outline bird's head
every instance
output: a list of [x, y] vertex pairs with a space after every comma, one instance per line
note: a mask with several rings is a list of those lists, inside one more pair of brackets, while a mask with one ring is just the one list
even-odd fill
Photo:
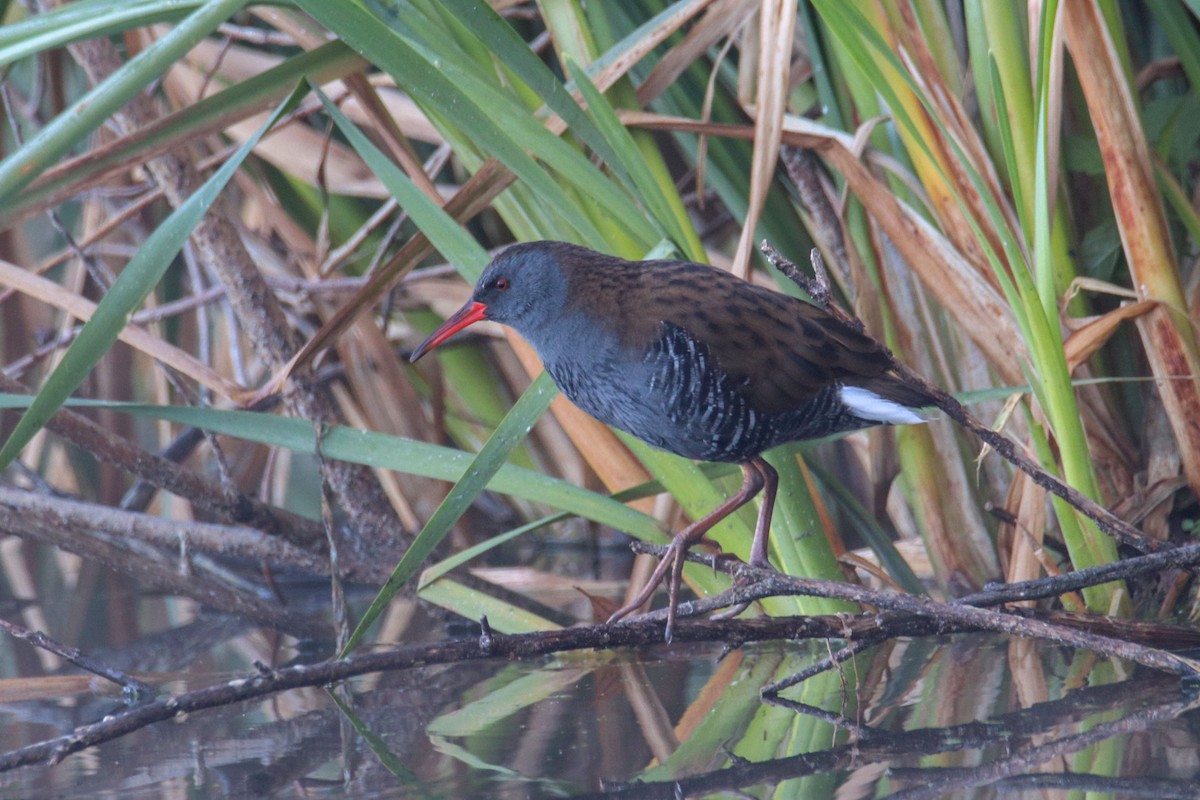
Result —
[[481, 276], [469, 301], [447, 320], [414, 350], [410, 360], [415, 361], [459, 331], [481, 320], [489, 320], [508, 325], [536, 345], [549, 324], [560, 315], [567, 301], [568, 282], [559, 253], [561, 242], [535, 242], [512, 246], [496, 257]]

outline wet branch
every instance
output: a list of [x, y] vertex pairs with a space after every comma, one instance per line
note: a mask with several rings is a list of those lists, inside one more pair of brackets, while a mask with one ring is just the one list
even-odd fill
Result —
[[[189, 596], [215, 609], [288, 630], [312, 631], [312, 621], [307, 615], [229, 583], [220, 576], [199, 570], [189, 572], [180, 568], [179, 560], [165, 557], [169, 549], [206, 550], [210, 552], [265, 559], [275, 563], [294, 558], [299, 566], [318, 572], [323, 560], [253, 529], [194, 522], [164, 520], [154, 516], [0, 487], [0, 533], [45, 543], [164, 591]], [[157, 552], [163, 554], [161, 558], [149, 557]], [[146, 550], [144, 544], [158, 549]]]
[[[615, 625], [597, 625], [526, 634], [506, 635], [491, 631], [484, 619], [480, 636], [476, 638], [408, 647], [277, 669], [262, 668], [258, 673], [194, 691], [157, 700], [110, 715], [93, 724], [82, 726], [69, 733], [0, 755], [0, 772], [35, 764], [55, 764], [71, 754], [180, 715], [259, 698], [295, 688], [322, 686], [367, 674], [481, 660], [534, 660], [557, 652], [663, 645], [662, 623], [633, 621]], [[682, 620], [676, 630], [676, 641], [721, 643], [813, 638], [839, 638], [878, 629], [876, 623], [867, 616], [834, 615], [818, 617], [761, 618], [729, 621]], [[916, 634], [919, 630], [897, 627], [898, 635]]]
[[988, 584], [982, 591], [958, 598], [957, 602], [979, 606], [988, 606], [1020, 601], [1052, 597], [1091, 586], [1171, 569], [1188, 569], [1200, 564], [1200, 543], [1162, 549], [1157, 552], [1120, 561], [1076, 570], [1059, 575], [1021, 582]]
[[[60, 736], [0, 755], [0, 772], [31, 764], [54, 764], [73, 753], [122, 736], [146, 726], [192, 712], [260, 698], [291, 689], [326, 685], [371, 673], [413, 669], [435, 665], [488, 660], [537, 660], [552, 653], [661, 645], [666, 613], [654, 613], [628, 621], [525, 634], [505, 635], [491, 630], [484, 618], [478, 638], [408, 647], [277, 669], [262, 668], [256, 674], [130, 708]], [[878, 642], [882, 639], [990, 630], [1050, 640], [1128, 659], [1176, 675], [1196, 675], [1200, 668], [1195, 662], [1158, 649], [1140, 646], [1017, 615], [875, 591], [843, 583], [788, 578], [769, 571], [728, 564], [729, 571], [764, 579], [758, 584], [724, 595], [726, 604], [771, 594], [804, 594], [838, 597], [881, 607], [899, 607], [882, 613], [758, 618], [735, 620], [677, 619], [675, 637], [680, 642], [713, 642], [735, 647], [751, 642], [774, 640], [825, 639]], [[680, 611], [694, 610], [714, 599], [710, 597], [702, 603], [682, 604]]]
[[[885, 592], [849, 583], [788, 576], [769, 569], [688, 553], [688, 560], [707, 564], [736, 578], [737, 584], [726, 592], [697, 602], [679, 604], [678, 614], [704, 613], [716, 607], [729, 607], [777, 596], [809, 596], [844, 600], [877, 608], [935, 620], [940, 628], [984, 630], [1033, 639], [1042, 639], [1107, 656], [1125, 659], [1156, 669], [1184, 677], [1200, 676], [1200, 662], [1159, 649], [1018, 614], [993, 610], [890, 591]], [[668, 548], [637, 543], [634, 550], [663, 556]], [[666, 609], [643, 615], [640, 619], [666, 619]]]
[[[47, 429], [86, 451], [103, 463], [110, 464], [130, 475], [184, 499], [230, 523], [249, 525], [277, 536], [301, 548], [320, 544], [323, 534], [319, 525], [283, 509], [277, 508], [240, 492], [233, 491], [190, 470], [169, 458], [146, 450], [71, 409], [60, 409], [47, 423]], [[31, 388], [0, 373], [0, 391], [16, 394], [32, 394]]]

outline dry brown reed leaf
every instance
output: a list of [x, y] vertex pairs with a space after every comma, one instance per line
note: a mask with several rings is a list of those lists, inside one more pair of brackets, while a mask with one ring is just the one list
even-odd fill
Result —
[[[348, 146], [335, 142], [326, 143], [326, 133], [304, 125], [291, 125], [273, 131], [256, 146], [254, 153], [282, 171], [310, 185], [318, 185], [317, 171], [322, 162], [318, 155], [326, 146], [329, 151], [324, 163], [325, 181], [331, 191], [345, 195], [378, 198], [388, 196], [386, 189]], [[165, 75], [164, 88], [176, 108], [186, 108], [196, 102], [198, 93], [207, 85], [210, 94], [222, 87], [207, 79], [214, 64], [204, 64], [194, 59], [190, 62], [177, 62]], [[223, 132], [236, 142], [243, 142], [255, 134], [270, 115], [260, 113], [228, 125]]]
[[947, 425], [924, 425], [905, 430], [900, 435], [918, 441], [919, 446], [910, 449], [910, 455], [915, 452], [922, 463], [905, 462], [906, 471], [918, 478], [910, 482], [910, 500], [922, 523], [927, 553], [940, 583], [954, 595], [975, 591], [1000, 574], [1000, 568], [962, 461], [952, 427]]
[[[1011, 536], [1008, 541], [1005, 575], [1006, 582], [1017, 582], [1041, 578], [1043, 566], [1042, 544], [1045, 532], [1047, 503], [1045, 490], [1035, 484], [1022, 472], [1013, 477], [1006, 508], [1013, 514], [1016, 523], [1010, 527]], [[1029, 607], [1036, 605], [1033, 600], [1023, 603]]]
[[1152, 372], [1160, 379], [1159, 392], [1179, 446], [1184, 471], [1193, 492], [1200, 493], [1200, 347], [1179, 280], [1178, 267], [1140, 118], [1117, 52], [1098, 4], [1081, 0], [1064, 3], [1063, 26], [1105, 164], [1105, 174], [1124, 251], [1135, 286], [1145, 299], [1157, 301], [1158, 306], [1136, 320]]
[[1085, 322], [1075, 326], [1064, 342], [1064, 347], [1068, 370], [1072, 372], [1091, 357], [1097, 351], [1114, 335], [1123, 323], [1149, 313], [1159, 305], [1157, 301], [1143, 300], [1133, 303], [1124, 304], [1110, 312], [1090, 318]]
[[778, 158], [788, 94], [794, 29], [797, 12], [797, 0], [764, 0], [759, 7], [759, 24], [756, 95], [753, 109], [746, 108], [754, 120], [754, 144], [750, 173], [750, 188], [745, 218], [731, 272], [745, 279], [749, 274], [751, 253], [755, 243], [757, 223], [772, 182]]
[[1084, 276], [1078, 276], [1073, 278], [1064, 295], [1060, 305], [1060, 313], [1064, 313], [1063, 324], [1069, 328], [1072, 328], [1072, 318], [1065, 316], [1065, 310], [1068, 304], [1082, 291], [1086, 291], [1118, 297], [1130, 300], [1139, 300], [1142, 296], [1136, 291], [1108, 282]]
[[[151, 358], [159, 361], [227, 399], [233, 400], [245, 393], [242, 387], [219, 374], [187, 353], [153, 336], [138, 326], [126, 324], [118, 336], [122, 341]], [[10, 286], [23, 294], [63, 311], [82, 321], [88, 320], [95, 311], [96, 304], [58, 284], [41, 277], [5, 260], [0, 260], [0, 284]]]
[[652, 102], [713, 45], [722, 38], [730, 35], [747, 20], [758, 5], [758, 0], [715, 0], [700, 19], [689, 30], [683, 40], [667, 51], [636, 90], [638, 106], [643, 108]]

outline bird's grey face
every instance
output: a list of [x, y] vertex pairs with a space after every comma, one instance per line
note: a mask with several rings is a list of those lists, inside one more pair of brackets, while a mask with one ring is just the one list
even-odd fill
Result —
[[567, 300], [567, 281], [554, 255], [540, 250], [517, 246], [504, 252], [489, 265], [476, 285], [473, 300], [486, 306], [485, 318], [510, 326], [536, 345], [539, 332], [560, 315]]
[[543, 244], [514, 245], [496, 258], [483, 273], [470, 300], [414, 350], [410, 360], [415, 361], [459, 331], [483, 319], [492, 320], [512, 327], [541, 352], [545, 347], [554, 345], [551, 323], [562, 313], [567, 299], [567, 280], [555, 255], [546, 251]]

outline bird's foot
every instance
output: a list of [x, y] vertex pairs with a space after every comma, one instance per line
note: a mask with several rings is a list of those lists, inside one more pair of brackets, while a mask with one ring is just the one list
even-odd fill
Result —
[[694, 542], [682, 533], [675, 536], [658, 565], [637, 596], [613, 613], [607, 620], [608, 624], [614, 623], [633, 613], [647, 603], [664, 580], [667, 580], [668, 597], [667, 620], [663, 639], [668, 643], [672, 641], [680, 588], [682, 581], [682, 569], [685, 562], [685, 555]]
[[[746, 611], [755, 601], [747, 600], [727, 609], [713, 614], [710, 618], [714, 620], [723, 620], [735, 618]], [[751, 585], [754, 581], [745, 575], [739, 568], [734, 573], [733, 581], [735, 586], [740, 587]], [[747, 566], [751, 566], [774, 571], [773, 567], [766, 559], [762, 559], [760, 563], [755, 563], [756, 559], [752, 558]]]
[[709, 617], [713, 620], [725, 620], [735, 618], [747, 610], [753, 603], [753, 601], [745, 601], [722, 611], [714, 613]]

